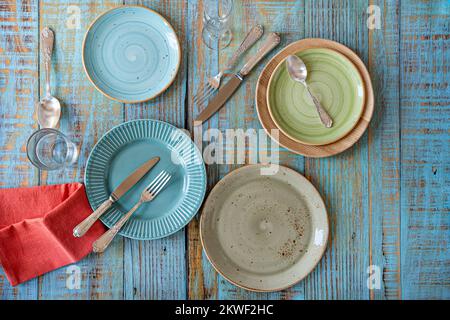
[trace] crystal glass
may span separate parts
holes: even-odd
[[[53,170],[60,169],[75,163],[78,157],[78,153],[77,146],[58,130],[48,128],[41,129],[33,133],[28,140],[27,145],[27,155],[29,160],[38,168],[44,170]]]
[[[204,7],[203,20],[204,24],[202,32],[202,37],[203,41],[208,48],[215,50],[220,50],[226,47],[231,43],[232,35],[229,25],[229,19],[233,5],[233,0],[203,0]]]

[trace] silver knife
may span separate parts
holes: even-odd
[[[210,101],[208,105],[200,114],[195,121],[199,121],[202,122],[208,119],[223,106],[224,103],[228,100],[241,84],[244,78],[253,68],[266,55],[274,48],[280,43],[280,36],[276,33],[270,33],[256,53],[256,54],[249,58],[249,59],[239,72],[232,77],[218,92],[216,96]]]
[[[154,157],[146,162],[138,168],[124,180],[121,183],[111,194],[109,198],[104,202],[89,216],[79,224],[73,229],[73,235],[76,237],[82,237],[100,217],[104,213],[129,190],[148,172],[159,162],[160,158],[158,157]]]

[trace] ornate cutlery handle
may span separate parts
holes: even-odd
[[[54,38],[54,34],[53,32],[50,28],[46,27],[41,31],[42,52],[45,70],[45,74],[46,96],[50,96],[50,81],[51,63],[51,59],[53,50]]]
[[[226,66],[226,70],[232,69],[236,62],[238,58],[254,44],[260,39],[263,34],[264,30],[262,26],[260,25],[256,25],[256,26],[252,28],[248,34],[246,36],[238,48],[234,53],[228,62]]]
[[[126,223],[131,216],[139,207],[142,203],[143,203],[141,199],[130,211],[119,220],[116,224],[93,243],[93,251],[97,253],[99,253],[104,252],[109,245],[125,223]]]
[[[276,33],[270,33],[267,37],[266,39],[258,50],[255,55],[252,56],[242,68],[240,72],[239,72],[242,76],[246,76],[261,59],[280,43],[280,36]]]
[[[73,229],[73,235],[76,237],[82,237],[91,227],[99,218],[99,217],[111,207],[114,202],[115,201],[111,198],[110,198],[104,202],[90,215]]]
[[[320,118],[322,123],[328,128],[332,127],[333,122],[331,118],[327,112],[322,106],[315,96],[314,96],[310,90],[308,85],[305,82],[304,84],[309,94],[315,105]]]

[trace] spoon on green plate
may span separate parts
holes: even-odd
[[[327,112],[322,106],[316,97],[312,93],[309,88],[306,82],[307,74],[307,69],[305,64],[298,56],[294,55],[289,55],[286,60],[287,68],[289,74],[292,80],[299,82],[304,85],[311,98],[315,105],[321,121],[325,127],[329,128],[333,126],[333,121]]]

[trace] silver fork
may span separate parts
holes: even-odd
[[[263,28],[261,25],[257,25],[252,28],[228,62],[224,68],[216,75],[208,79],[206,85],[202,86],[198,89],[196,94],[193,99],[193,102],[199,105],[203,104],[209,97],[212,93],[220,87],[221,80],[225,72],[226,71],[232,69],[236,63],[239,57],[248,49],[259,39],[260,39],[263,33]]]
[[[142,192],[140,200],[136,204],[130,211],[119,220],[116,224],[93,243],[93,252],[104,252],[119,231],[122,227],[129,219],[132,215],[143,203],[147,202],[152,201],[171,179],[171,175],[166,171],[161,171],[158,175]]]

